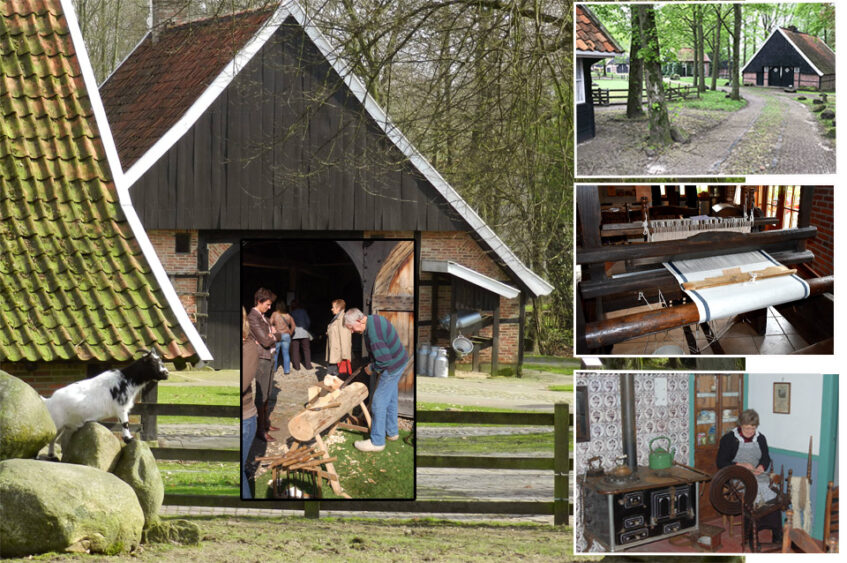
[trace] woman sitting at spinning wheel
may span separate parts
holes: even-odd
[[[738,420],[738,426],[723,436],[720,441],[716,462],[718,469],[734,464],[749,470],[755,475],[758,487],[755,505],[761,505],[774,499],[778,496],[770,487],[770,479],[767,469],[771,466],[766,437],[758,431],[759,421],[759,415],[755,410],[749,409],[742,412]],[[773,529],[773,542],[781,541],[781,513],[777,511],[760,520],[759,527]]]

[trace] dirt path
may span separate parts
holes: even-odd
[[[749,102],[743,109],[729,113],[682,108],[673,111],[672,122],[691,136],[690,143],[677,143],[649,156],[642,145],[647,129],[647,122],[626,120],[623,107],[596,108],[597,137],[577,146],[578,175],[722,175],[816,173],[835,173],[835,151],[832,143],[823,137],[821,127],[808,107],[794,99],[799,94],[789,94],[773,88],[742,88],[742,95]]]

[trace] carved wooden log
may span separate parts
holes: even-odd
[[[323,408],[319,411],[305,410],[295,416],[289,421],[288,428],[292,436],[299,441],[309,441],[322,431],[327,428],[365,400],[369,393],[364,383],[354,382],[346,387],[333,392],[315,402],[313,406],[320,407],[324,401],[328,403],[339,403],[339,406],[332,408]]]
[[[696,305],[692,303],[638,313],[586,324],[585,329],[585,338],[588,349],[594,349],[622,342],[629,339],[648,334],[681,327],[699,322],[699,315]],[[834,280],[832,276],[806,280],[809,285],[810,296],[818,295],[833,291]]]

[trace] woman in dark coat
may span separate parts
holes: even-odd
[[[242,307],[242,354],[241,387],[242,416],[241,429],[241,499],[252,499],[251,489],[246,473],[246,468],[249,452],[256,433],[257,425],[257,414],[252,387],[258,363],[258,344],[251,336],[246,311]]]

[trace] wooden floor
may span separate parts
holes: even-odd
[[[684,536],[678,536],[673,538],[645,544],[626,551],[628,553],[711,553],[711,551],[696,546]],[[713,553],[742,553],[742,533],[740,524],[736,524],[732,529],[733,538],[725,529],[721,535],[721,547]],[[762,530],[759,535],[760,544],[766,549],[771,549],[771,530]],[[719,517],[704,523],[717,527],[724,528],[723,520]],[[744,552],[749,552],[749,546],[743,546]],[[740,517],[735,519],[740,522]]]

